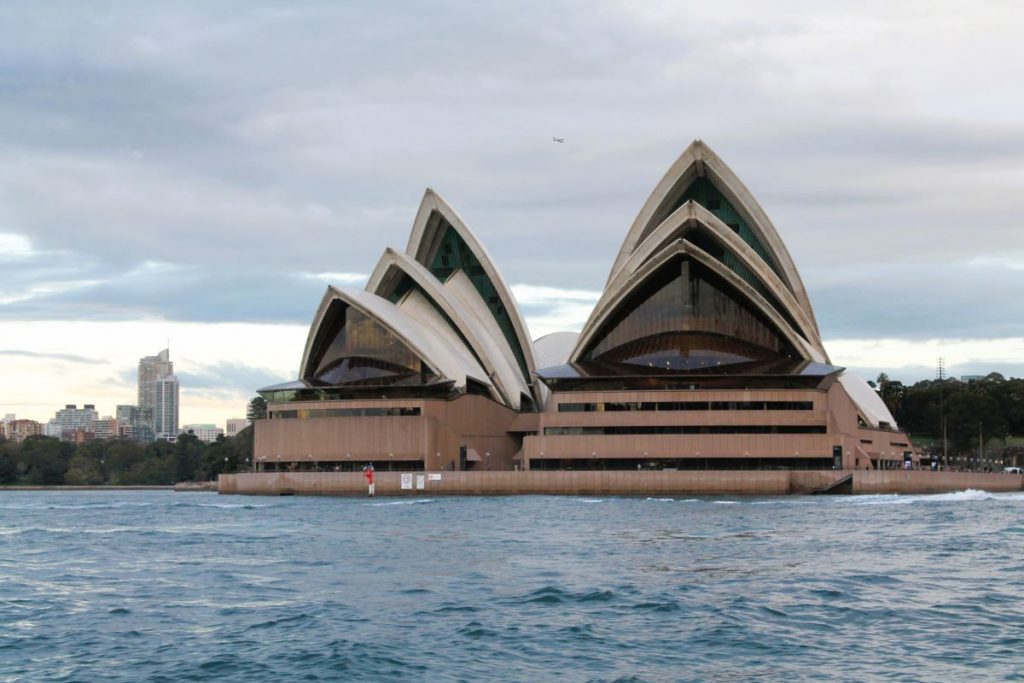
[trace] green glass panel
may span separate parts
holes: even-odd
[[[523,351],[510,316],[501,300],[495,287],[486,273],[482,265],[469,247],[453,227],[445,223],[446,227],[442,240],[428,267],[434,276],[443,282],[460,270],[466,274],[492,314],[513,352],[525,380],[529,384],[531,380]]]
[[[691,183],[672,208],[673,212],[687,201],[695,201],[710,212],[735,231],[761,258],[779,277],[785,281],[780,269],[771,257],[767,248],[763,245],[737,210],[714,185],[707,177],[699,177]]]

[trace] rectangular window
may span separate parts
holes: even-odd
[[[594,427],[547,427],[543,433],[550,436],[563,435],[644,435],[667,434],[713,434],[717,435],[740,434],[826,434],[828,429],[823,425],[739,425],[670,425],[666,426],[616,426]]]

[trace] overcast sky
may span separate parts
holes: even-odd
[[[871,375],[882,369],[907,382],[933,375],[936,356],[946,355],[955,375],[993,370],[1024,376],[1024,7],[1015,2],[781,2],[571,2],[417,3],[245,2],[11,2],[0,5],[0,410],[45,421],[63,403],[96,403],[103,414],[133,400],[136,359],[170,345],[183,383],[182,422],[221,421],[244,410],[244,402],[262,384],[294,378],[310,318],[327,283],[361,286],[386,245],[404,248],[423,188],[434,187],[464,216],[513,286],[535,337],[559,329],[579,329],[598,295],[627,228],[658,179],[692,139],[703,138],[735,170],[770,214],[804,279],[832,360]]]

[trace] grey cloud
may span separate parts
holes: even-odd
[[[211,365],[205,365],[194,371],[179,371],[175,373],[179,379],[182,389],[193,393],[226,392],[230,394],[254,394],[257,389],[293,379],[293,377],[283,377],[270,370],[239,363],[225,362]]]
[[[957,80],[962,91],[949,100],[948,80],[913,61],[935,44],[928,5],[793,3],[764,19],[760,7],[563,2],[521,3],[137,3],[110,6],[7,4],[0,12],[0,226],[29,238],[41,254],[5,268],[0,292],[38,290],[32,298],[0,305],[0,317],[121,319],[146,315],[181,320],[309,321],[324,285],[292,277],[297,272],[368,272],[385,246],[404,247],[422,189],[430,184],[450,201],[479,235],[509,282],[600,290],[628,226],[663,172],[692,138],[703,137],[724,157],[764,205],[800,266],[826,336],[949,336],[977,337],[1020,333],[1020,305],[993,292],[1020,291],[1020,279],[996,268],[986,273],[954,265],[981,256],[1024,250],[1024,200],[1017,189],[1024,156],[1021,97],[1005,88],[1000,101],[987,101],[989,72],[1015,83],[1010,68],[983,55],[1003,49],[985,30],[942,38],[956,44],[975,78]],[[814,70],[834,66],[841,72],[823,79]],[[828,39],[856,40],[864,40],[828,48]],[[155,262],[174,266],[161,272],[143,265]],[[543,305],[530,305],[529,315],[544,315]]]
[[[926,264],[907,262],[898,265],[869,263],[861,265],[834,268],[828,271],[813,269],[804,274],[821,332],[825,339],[899,338],[917,340],[944,338],[995,338],[1024,336],[1024,298],[1007,294],[1024,291],[1024,272],[997,265],[985,266],[957,263]]]
[[[108,361],[92,358],[71,354],[57,353],[43,353],[19,349],[6,349],[0,351],[0,355],[27,357],[33,358],[58,360],[77,363],[88,364],[104,364]]]

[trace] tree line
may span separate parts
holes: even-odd
[[[977,448],[980,439],[987,443],[994,438],[1005,443],[1010,436],[1024,436],[1024,379],[1014,378],[1008,379],[998,373],[991,373],[983,378],[964,382],[951,379],[921,381],[908,386],[897,380],[893,380],[883,373],[877,378],[876,389],[901,428],[910,433],[911,438],[941,440],[944,430],[950,452],[967,452]]]
[[[230,473],[248,469],[252,460],[253,442],[251,425],[233,437],[220,436],[215,442],[207,444],[191,433],[181,434],[175,443],[155,442],[145,444],[123,439],[95,440],[77,445],[50,437],[32,435],[19,443],[5,441],[0,436],[0,485],[170,485],[185,481],[213,480],[221,473]]]

